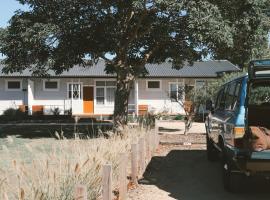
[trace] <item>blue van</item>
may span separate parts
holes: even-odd
[[[207,151],[207,157],[209,161],[214,161],[221,158],[222,163],[224,187],[230,191],[238,191],[241,187],[241,180],[243,176],[247,176],[262,175],[268,179],[270,176],[270,143],[268,148],[251,149],[252,145],[258,138],[253,135],[250,127],[263,127],[266,132],[265,138],[270,141],[270,134],[268,139],[267,131],[270,127],[270,60],[256,60],[250,62],[248,74],[234,79],[221,86],[217,94],[216,100],[205,122],[206,129]]]

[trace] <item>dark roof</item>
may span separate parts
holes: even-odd
[[[227,72],[232,72],[239,71],[240,69],[227,60],[220,60],[218,61],[208,61],[194,62],[192,66],[187,64],[179,70],[175,69],[172,69],[172,63],[168,62],[169,63],[155,64],[146,64],[146,68],[149,73],[145,76],[147,77],[184,77],[182,78],[200,77],[208,78],[217,77],[220,73]],[[96,65],[89,67],[84,67],[76,65],[68,71],[66,71],[59,75],[55,75],[54,71],[50,71],[49,74],[54,77],[116,77],[112,74],[108,74],[104,71],[105,67],[105,62],[101,59]],[[17,73],[7,74],[2,73],[3,65],[0,65],[0,77],[31,77],[31,71],[27,69],[21,73]]]

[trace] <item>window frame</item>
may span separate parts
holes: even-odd
[[[22,80],[20,79],[6,79],[5,82],[5,91],[22,91]],[[19,82],[20,84],[20,88],[8,88],[8,82]]]
[[[61,90],[60,89],[60,80],[58,79],[43,79],[43,91],[52,91],[53,92]],[[44,87],[46,86],[46,82],[57,82],[57,88],[53,89]]]
[[[232,81],[228,83],[227,82],[227,87],[228,87],[226,91],[226,93],[224,99],[225,97],[225,105],[224,110],[228,111],[232,111],[233,109],[233,105],[232,107],[234,100],[236,87],[237,81]],[[229,99],[231,95],[230,96],[230,92],[233,85],[234,86],[233,91],[232,98],[233,99]],[[229,105],[229,108],[227,108],[227,104],[230,103]],[[228,101],[230,100],[230,102]]]
[[[151,80],[146,80],[146,90],[149,91],[161,91],[162,89],[162,80],[158,80],[152,79],[154,80],[149,79]],[[149,82],[159,82],[159,88],[149,88]]]
[[[169,82],[169,97],[172,102],[171,93],[171,85],[174,84],[177,86],[177,90],[178,92],[179,85],[183,87],[185,87],[185,85],[183,81],[179,82]],[[184,93],[183,99],[185,102],[185,96],[186,96]],[[178,94],[176,100],[177,102],[179,99]],[[174,100],[173,102],[175,102]]]
[[[114,80],[106,79],[99,79],[95,80],[95,86],[94,97],[95,95],[94,101],[94,105],[97,106],[109,106],[113,107],[114,105],[114,103],[108,103],[107,98],[107,88],[115,88],[116,90],[117,86],[116,84],[117,84],[116,80],[112,79]],[[103,88],[104,90],[104,104],[98,104],[97,101],[97,88]],[[111,86],[107,86],[106,82],[115,82],[115,86],[109,85]],[[97,82],[105,82],[104,86],[97,86]],[[114,99],[115,101],[115,96]]]
[[[83,98],[83,86],[84,86],[82,82],[67,82],[67,99],[72,100],[82,100]],[[73,94],[71,98],[69,98],[69,85],[73,85],[74,84],[79,84],[80,86],[80,97],[78,99],[74,99],[73,96]],[[73,92],[73,86],[71,91]]]
[[[220,105],[222,97],[223,98],[224,98],[225,88],[226,90],[226,85],[223,85],[222,87],[218,92],[216,99],[215,106],[215,110],[224,110],[224,108],[221,109]]]
[[[242,92],[242,87],[243,83],[242,82],[243,80],[242,79],[238,80],[240,79],[236,80],[236,85],[234,93],[235,97],[234,95],[234,100],[233,104],[235,105],[232,105],[232,110],[235,111],[240,107],[241,96]],[[237,93],[237,87],[239,84],[239,90],[237,95],[236,91]]]

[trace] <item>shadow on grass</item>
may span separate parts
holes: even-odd
[[[155,185],[159,188],[169,193],[172,198],[184,200],[229,200],[252,200],[257,199],[264,200],[269,199],[270,191],[270,182],[262,179],[249,178],[249,180],[245,180],[245,190],[238,194],[229,193],[223,189],[221,167],[219,162],[212,163],[206,160],[206,152],[203,150],[173,150],[165,157],[153,157],[144,175],[144,179],[140,180],[141,184]]]
[[[56,132],[60,135],[62,131],[64,136],[64,137],[69,139],[70,138],[74,138],[74,132],[80,133],[81,138],[95,138],[99,136],[101,131],[102,132],[103,132],[111,130],[112,126],[107,126],[93,125],[89,124],[91,125],[77,125],[76,127],[73,125],[52,125],[54,126],[48,125],[21,125],[13,126],[11,125],[0,128],[0,138],[5,138],[5,137],[14,135],[19,138],[37,139],[40,138],[56,138]]]

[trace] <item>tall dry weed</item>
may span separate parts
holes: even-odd
[[[108,139],[102,138],[90,139],[56,140],[46,140],[38,143],[32,142],[21,147],[20,151],[15,153],[11,151],[6,147],[3,149],[12,160],[8,165],[0,168],[0,199],[7,200],[19,199],[20,200],[70,200],[74,199],[74,189],[76,185],[86,185],[88,193],[88,199],[98,199],[101,194],[101,169],[103,164],[111,163],[113,167],[113,173],[114,187],[117,187],[119,157],[119,153],[129,153],[131,144],[145,132],[134,129],[124,130],[124,134],[120,136],[113,136]],[[26,151],[27,156],[21,154],[20,152]],[[7,141],[14,142],[10,137]]]

